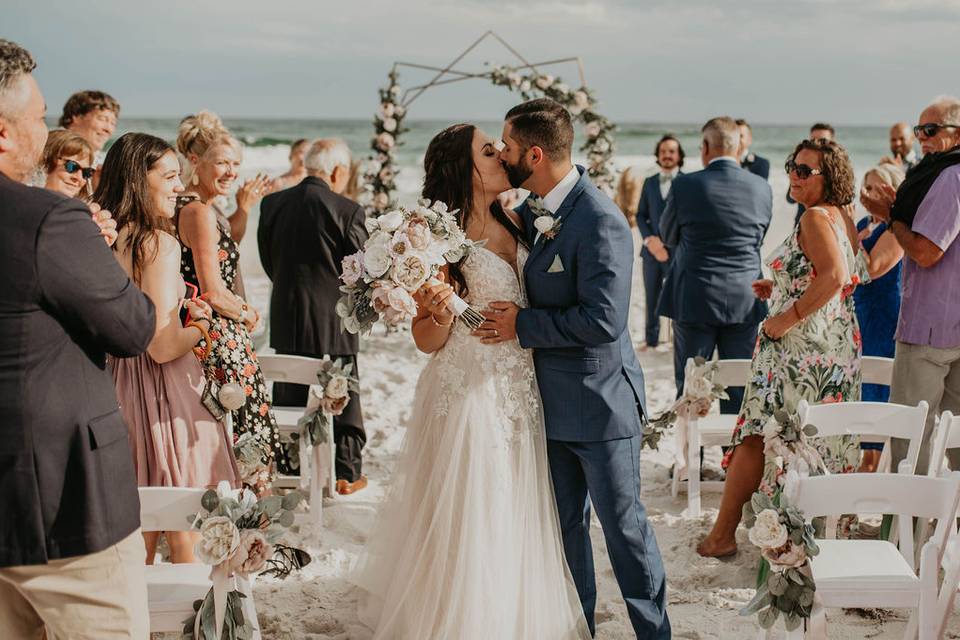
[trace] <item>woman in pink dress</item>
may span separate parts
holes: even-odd
[[[114,213],[119,235],[113,249],[118,260],[133,281],[150,297],[156,307],[156,333],[146,352],[139,357],[111,359],[118,399],[128,428],[139,486],[214,487],[222,480],[238,487],[239,474],[225,427],[212,416],[202,402],[205,377],[193,349],[209,329],[210,308],[203,301],[187,301],[185,305],[194,321],[184,327],[178,317],[186,289],[180,274],[180,245],[172,234],[171,219],[175,212],[177,195],[184,190],[179,177],[179,163],[171,146],[157,137],[132,132],[121,137],[108,152],[94,200]],[[172,562],[192,562],[195,533],[166,532]],[[147,561],[152,564],[160,533],[146,533]]]

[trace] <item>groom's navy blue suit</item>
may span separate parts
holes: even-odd
[[[590,629],[594,631],[596,590],[590,533],[591,500],[602,524],[610,559],[638,639],[670,638],[671,632],[666,610],[666,583],[660,552],[640,498],[640,473],[641,423],[645,410],[644,378],[626,327],[631,292],[634,251],[630,230],[618,207],[592,184],[581,166],[580,178],[553,216],[562,220],[556,237],[535,239],[534,215],[526,205],[518,207],[533,246],[523,271],[530,305],[517,316],[517,335],[522,348],[532,348],[545,415],[549,459],[566,555]]]

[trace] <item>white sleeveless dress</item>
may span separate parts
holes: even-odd
[[[457,321],[445,346],[435,354],[420,376],[404,445],[391,487],[352,580],[367,592],[361,599],[360,616],[377,640],[492,640],[587,640],[590,636],[564,555],[547,457],[544,423],[531,354],[514,341],[485,346]],[[491,301],[508,300],[525,307],[527,299],[518,278],[528,253],[520,246],[517,269],[485,247],[475,250],[462,265],[469,291],[468,302],[482,310]]]

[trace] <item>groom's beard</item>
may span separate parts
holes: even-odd
[[[516,188],[520,188],[532,174],[532,169],[524,165],[523,158],[518,165],[511,165],[504,161],[502,163],[511,187]]]

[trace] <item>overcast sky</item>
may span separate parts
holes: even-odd
[[[328,118],[370,116],[376,105],[376,89],[395,60],[442,66],[486,30],[493,28],[532,62],[579,55],[583,60],[588,84],[596,90],[603,113],[616,120],[698,122],[718,113],[731,113],[764,123],[803,123],[820,120],[849,124],[886,124],[899,119],[915,120],[921,107],[937,94],[960,94],[960,0],[650,0],[551,0],[256,0],[167,0],[163,2],[4,0],[2,36],[30,48],[40,64],[36,74],[53,113],[74,90],[97,87],[119,98],[126,116],[180,116],[207,107],[227,116]],[[412,118],[497,119],[515,98],[481,80],[432,90],[411,108]],[[467,58],[460,68],[483,71],[484,62],[510,63],[511,55],[492,41]],[[408,87],[429,79],[427,72],[404,71],[400,82]],[[549,69],[576,86],[575,65]]]

